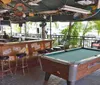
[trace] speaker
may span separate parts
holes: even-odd
[[[24,23],[19,23],[19,26],[22,27],[22,24]]]
[[[46,22],[42,22],[40,25],[40,27],[46,26],[48,24]]]
[[[37,33],[39,33],[39,28],[37,28]]]

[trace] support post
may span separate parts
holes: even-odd
[[[52,14],[50,17],[50,39],[52,39]]]
[[[11,33],[11,37],[13,35],[12,32],[12,28],[11,21],[10,21]]]

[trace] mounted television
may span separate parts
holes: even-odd
[[[10,27],[10,21],[8,20],[2,20],[1,22],[0,20],[0,24],[3,25],[9,25]]]

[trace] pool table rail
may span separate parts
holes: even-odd
[[[98,55],[96,55],[89,58],[83,59],[75,63],[79,64],[83,64],[87,62],[91,61],[95,59],[100,59],[100,54]]]

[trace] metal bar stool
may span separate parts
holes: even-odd
[[[2,75],[1,76],[3,80],[3,78],[5,73],[10,72],[11,76],[13,74],[12,71],[11,67],[10,62],[9,56],[0,56],[1,67],[1,71]]]
[[[46,50],[38,50],[38,56],[37,54],[38,58],[38,61],[40,65],[41,70],[42,69],[42,65],[41,62],[40,57],[45,55],[45,54],[49,52]]]
[[[25,68],[29,69],[28,68],[27,55],[26,53],[20,53],[16,54],[16,62],[15,73],[15,75],[18,67],[22,69],[23,71],[23,75],[25,75]],[[28,69],[28,71],[29,71],[29,70]]]
[[[41,56],[49,52],[46,50],[38,50],[38,56]]]

